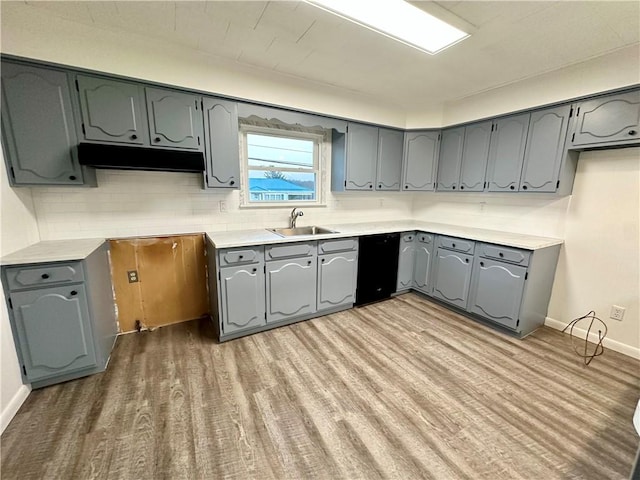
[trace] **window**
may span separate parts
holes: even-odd
[[[243,205],[279,204],[294,203],[298,205],[321,204],[321,172],[320,151],[324,135],[316,133],[295,131],[291,130],[244,125],[241,127],[243,148]]]

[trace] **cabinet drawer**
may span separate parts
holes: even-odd
[[[529,260],[531,252],[511,248],[488,244],[481,244],[479,253],[481,257],[493,258],[512,263],[525,266],[529,265]]]
[[[253,247],[251,248],[246,247],[242,248],[226,249],[218,251],[219,261],[219,267],[241,265],[243,264],[258,263],[262,261],[263,257],[263,247]]]
[[[429,244],[433,243],[433,236],[432,234],[422,233],[420,232],[416,234],[417,242],[425,244]]]
[[[473,253],[474,251],[475,242],[461,239],[453,237],[439,236],[438,239],[438,247],[449,249],[466,253]]]
[[[294,243],[296,244],[275,245],[267,246],[266,249],[265,256],[267,261],[287,258],[296,257],[300,257],[315,256],[317,253],[317,247],[315,243]]]
[[[10,290],[15,290],[58,283],[63,283],[82,282],[84,278],[81,262],[73,262],[64,264],[51,264],[26,267],[10,267],[6,269],[7,282]]]
[[[319,255],[345,251],[350,251],[357,250],[358,244],[358,240],[355,238],[349,238],[345,239],[341,239],[322,241],[318,242],[318,253]]]

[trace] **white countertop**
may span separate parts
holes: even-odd
[[[85,258],[98,248],[105,242],[105,238],[92,238],[90,239],[56,240],[54,241],[42,241],[12,253],[0,258],[0,265],[10,265],[51,262],[75,260],[81,260]]]
[[[207,236],[217,248],[227,248],[243,246],[285,243],[323,239],[339,238],[384,233],[400,232],[416,230],[433,233],[453,236],[473,240],[530,250],[534,250],[562,244],[564,240],[553,238],[536,236],[446,224],[408,220],[402,221],[376,222],[320,225],[336,231],[338,233],[308,236],[282,237],[265,229],[231,231],[223,232],[206,232]]]

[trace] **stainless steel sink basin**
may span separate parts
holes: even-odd
[[[318,235],[325,234],[338,233],[338,232],[323,227],[315,226],[306,226],[308,227],[284,228],[279,228],[267,229],[267,230],[276,234],[284,237],[295,236],[301,236]]]

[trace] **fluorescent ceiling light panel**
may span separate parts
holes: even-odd
[[[454,27],[403,0],[304,0],[308,3],[410,46],[430,54],[434,54],[468,37],[470,35]]]

